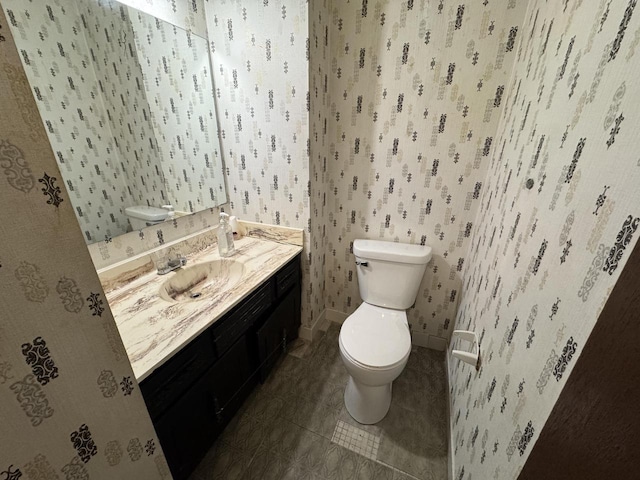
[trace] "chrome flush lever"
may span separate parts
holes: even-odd
[[[361,266],[365,267],[368,266],[368,262],[364,261],[366,262],[355,261],[357,262],[355,262],[357,266]]]

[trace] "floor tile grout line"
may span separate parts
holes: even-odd
[[[420,480],[419,478],[399,468],[379,460],[375,460],[375,462],[400,473],[409,477],[414,480]]]
[[[264,441],[264,439],[262,439],[259,445],[254,450],[252,454],[251,458],[244,469],[242,471],[242,476],[244,476],[248,471],[253,461],[256,457],[258,452]]]
[[[292,420],[280,417],[282,421],[283,420],[294,425],[314,434],[330,441],[331,443],[331,438],[318,432],[312,430],[305,426],[301,425],[300,425]]]
[[[244,476],[248,471],[253,461],[256,457],[262,445],[265,443],[267,435],[264,435],[257,447],[254,448],[249,461],[246,466],[242,471],[241,477],[242,476]],[[249,417],[255,420],[261,421],[260,419],[249,415]]]

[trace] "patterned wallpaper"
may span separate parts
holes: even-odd
[[[4,13],[0,9],[0,88],[3,93],[0,100],[0,200],[5,207],[0,225],[0,307],[3,313],[0,328],[0,407],[2,422],[2,447],[0,451],[0,476],[4,479],[64,479],[119,478],[170,479],[170,474],[102,289],[87,252],[52,150],[44,130]]]
[[[515,479],[526,461],[637,239],[640,220],[640,165],[636,148],[640,116],[636,107],[640,97],[639,72],[640,12],[635,12],[636,0],[551,2],[531,0],[514,53],[517,57],[513,76],[504,93],[504,108],[471,237],[469,258],[463,272],[464,286],[455,328],[474,329],[480,335],[483,365],[479,373],[453,359],[450,365],[455,480]]]
[[[36,2],[25,9],[19,0],[7,0],[4,5],[17,39],[23,62],[79,220],[88,243],[111,238],[127,231],[129,227],[123,208],[137,204],[160,206],[171,202],[177,210],[190,212],[226,201],[220,148],[216,128],[216,115],[205,41],[180,29],[147,20],[145,14],[131,13],[131,20],[145,32],[143,41],[135,40],[128,8],[112,0],[97,3],[91,0]],[[190,49],[200,42],[200,54]],[[199,16],[204,18],[204,10],[200,7]],[[137,46],[144,51],[139,56]]]
[[[307,39],[308,33],[307,2],[303,0],[286,0],[260,3],[237,1],[208,2],[205,6],[211,50],[222,143],[225,153],[231,210],[246,220],[287,226],[308,227],[308,84]]]
[[[224,152],[229,200],[231,213],[244,220],[306,229],[304,250],[302,319],[303,325],[310,325],[312,318],[310,306],[318,304],[312,298],[310,276],[310,225],[309,202],[310,189],[309,166],[309,121],[308,6],[306,0],[283,0],[258,2],[244,0],[208,1],[205,6],[212,61],[221,145]]]
[[[476,213],[486,181],[485,177],[503,102],[503,94],[516,53],[514,47],[526,8],[525,0],[453,3],[441,1],[361,2],[333,2],[330,29],[330,70],[327,74],[330,105],[327,114],[328,215],[327,278],[327,307],[350,314],[360,303],[351,242],[358,238],[371,238],[430,245],[433,249],[433,259],[426,272],[415,306],[408,314],[414,334],[414,341],[443,349],[452,330],[462,283],[462,274]]]
[[[350,251],[352,240],[362,236],[434,245],[435,258],[410,319],[415,330],[442,338],[441,348],[450,331],[461,283],[460,274],[488,161],[488,152],[496,129],[501,98],[513,58],[513,45],[526,5],[513,0],[502,6],[469,5],[460,9],[406,2],[400,10],[389,4],[350,3],[313,2],[310,6],[308,57],[302,55],[306,3],[268,1],[253,9],[241,1],[206,4],[222,142],[226,157],[231,211],[249,220],[307,228],[303,323],[310,326],[325,307],[349,313],[359,304]],[[420,58],[434,59],[427,65],[416,64]],[[309,108],[308,143],[305,129]],[[307,57],[308,67],[300,62]]]
[[[176,210],[184,212],[195,212],[227,201],[220,146],[218,138],[212,79],[206,37],[200,37],[144,13],[129,9],[129,13],[155,135],[169,202]]]
[[[326,252],[328,241],[328,215],[327,196],[328,174],[328,134],[327,127],[329,107],[328,81],[330,68],[330,51],[329,30],[331,18],[330,9],[330,0],[312,1],[309,6],[309,91],[310,101],[309,124],[310,157],[309,161],[310,199],[310,211],[309,250],[308,255],[310,272],[305,288],[309,310],[306,320],[310,324],[319,319],[326,308]]]

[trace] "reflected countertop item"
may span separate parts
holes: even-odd
[[[160,288],[175,272],[160,276],[154,271],[146,273],[106,293],[107,298],[137,380],[142,381],[183,347],[214,323],[290,260],[303,250],[301,246],[245,237],[235,242],[236,253],[230,258],[244,263],[244,273],[241,281],[231,288],[198,301],[170,302],[161,298],[159,294]],[[220,259],[215,242],[211,247],[188,256],[187,268],[196,264]]]

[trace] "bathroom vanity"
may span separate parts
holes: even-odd
[[[220,259],[215,245],[190,256],[186,267],[161,277],[151,270],[130,281],[118,282],[117,277],[105,282],[107,296],[166,458],[176,480],[187,478],[255,386],[264,379],[289,342],[297,337],[300,324],[300,246],[244,237],[236,243],[236,254],[230,259]],[[224,278],[233,270],[223,266],[216,274],[220,276],[220,288],[200,297],[176,296],[177,301],[167,297],[167,285],[191,271],[198,272],[200,266],[224,261],[242,263],[241,279]],[[137,276],[129,270],[124,276]]]

